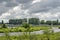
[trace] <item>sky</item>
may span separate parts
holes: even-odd
[[[51,20],[60,19],[60,0],[0,0],[0,21],[3,20],[5,21],[3,22],[8,22],[9,19],[15,19],[26,18],[26,17],[30,18],[35,17],[41,19],[47,20]]]

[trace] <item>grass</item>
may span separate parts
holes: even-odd
[[[48,40],[49,37],[49,40],[60,40],[60,32],[58,33],[53,33],[52,35],[52,33],[48,35],[46,34],[38,34],[34,35],[36,34],[32,35],[24,35],[26,34],[22,35],[16,36],[11,36],[7,35],[5,36],[0,36],[0,40]]]
[[[10,32],[26,32],[27,29],[23,27],[19,26],[20,27],[10,28],[4,28],[0,27],[0,33],[3,33],[5,31],[3,30],[8,30]],[[30,32],[35,31],[45,30],[49,30],[50,28],[50,26],[31,26],[29,29],[29,31],[32,31]],[[59,29],[60,27],[60,26],[57,26]],[[56,27],[56,26],[55,26],[55,27]]]
[[[10,32],[26,32],[27,29],[23,27],[16,27],[14,28],[0,28],[0,33],[3,33],[5,31],[3,30],[8,30]],[[29,30],[30,31],[32,32],[33,31],[45,30],[51,29],[50,28],[50,27],[43,26],[45,27],[43,27],[37,26],[33,27],[30,27]]]
[[[26,34],[24,33],[23,35],[15,36],[11,36],[7,33],[12,32],[26,32],[27,29],[23,27],[10,28],[0,28],[0,33],[5,33],[5,36],[0,36],[0,40],[60,40],[60,32],[56,33],[50,32],[52,33],[49,32],[50,30],[49,31],[50,27],[46,26],[31,26],[28,31],[29,32],[42,30],[45,30],[44,34]]]

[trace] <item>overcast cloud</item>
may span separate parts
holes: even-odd
[[[15,18],[13,19],[19,18],[23,18],[30,17],[28,18],[34,17],[38,17],[38,18],[47,20],[56,19],[58,18],[59,20],[60,16],[60,0],[0,0],[0,22],[2,19],[6,21],[4,22],[8,22],[6,20],[11,19]]]

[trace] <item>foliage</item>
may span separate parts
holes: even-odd
[[[38,18],[30,18],[29,20],[29,24],[31,24],[38,25],[40,22]]]
[[[5,24],[4,25],[3,23],[2,28],[7,28]]]
[[[50,29],[49,31],[50,27],[44,26],[38,26],[30,27],[30,29],[28,26],[26,27],[22,27],[10,28],[0,28],[0,32],[4,32],[5,34],[5,36],[0,36],[0,40],[60,40],[60,32],[58,33],[53,33],[51,32],[50,34]],[[28,31],[36,31],[41,30],[45,30],[44,34],[29,34],[31,35],[27,34],[25,36],[25,34],[17,36],[11,36],[7,33],[12,32],[25,32],[27,29],[28,27],[29,29]]]
[[[46,24],[51,25],[51,22],[53,21],[46,21]]]
[[[13,36],[7,36],[9,35],[5,36],[0,36],[0,40],[8,40],[6,39],[15,40],[48,40],[48,39],[47,35],[45,34],[35,34],[37,35],[34,34],[32,35],[25,35]],[[49,40],[60,40],[60,32],[58,33],[54,33],[54,35],[50,34],[48,36],[49,36]]]
[[[1,33],[5,32],[3,31],[6,30],[10,32],[24,32],[29,31],[27,32],[32,31],[30,32],[35,31],[46,30],[50,29],[50,27],[44,26],[32,26],[30,25],[26,27],[24,26],[25,27],[21,27],[9,28],[2,28],[4,27],[0,28],[0,33]]]
[[[45,24],[45,22],[46,21],[42,20],[41,19],[40,24]]]
[[[31,26],[26,22],[25,22],[21,25],[23,26],[21,27],[28,28]]]
[[[28,22],[26,20],[28,19],[10,19],[9,22],[9,24],[22,24],[24,22]]]
[[[53,21],[49,20],[45,21],[46,20],[41,20],[40,22],[39,18],[29,18],[28,22],[29,20],[29,24],[35,25],[44,24],[51,25],[51,22],[53,22],[53,25],[60,25],[60,23],[58,19]],[[22,24],[23,22],[27,22],[27,18],[23,18],[25,19],[11,19],[9,20],[9,24]],[[2,20],[2,22],[3,22],[3,21]]]
[[[2,24],[4,24],[4,21],[2,19]]]

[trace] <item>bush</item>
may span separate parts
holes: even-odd
[[[27,28],[31,27],[30,26],[29,24],[25,22],[25,23],[22,24],[22,27]]]
[[[3,33],[5,31],[1,30],[0,29],[0,33]]]
[[[60,27],[58,27],[59,28],[60,30]]]
[[[7,28],[5,24],[4,25],[3,23],[2,28]]]

